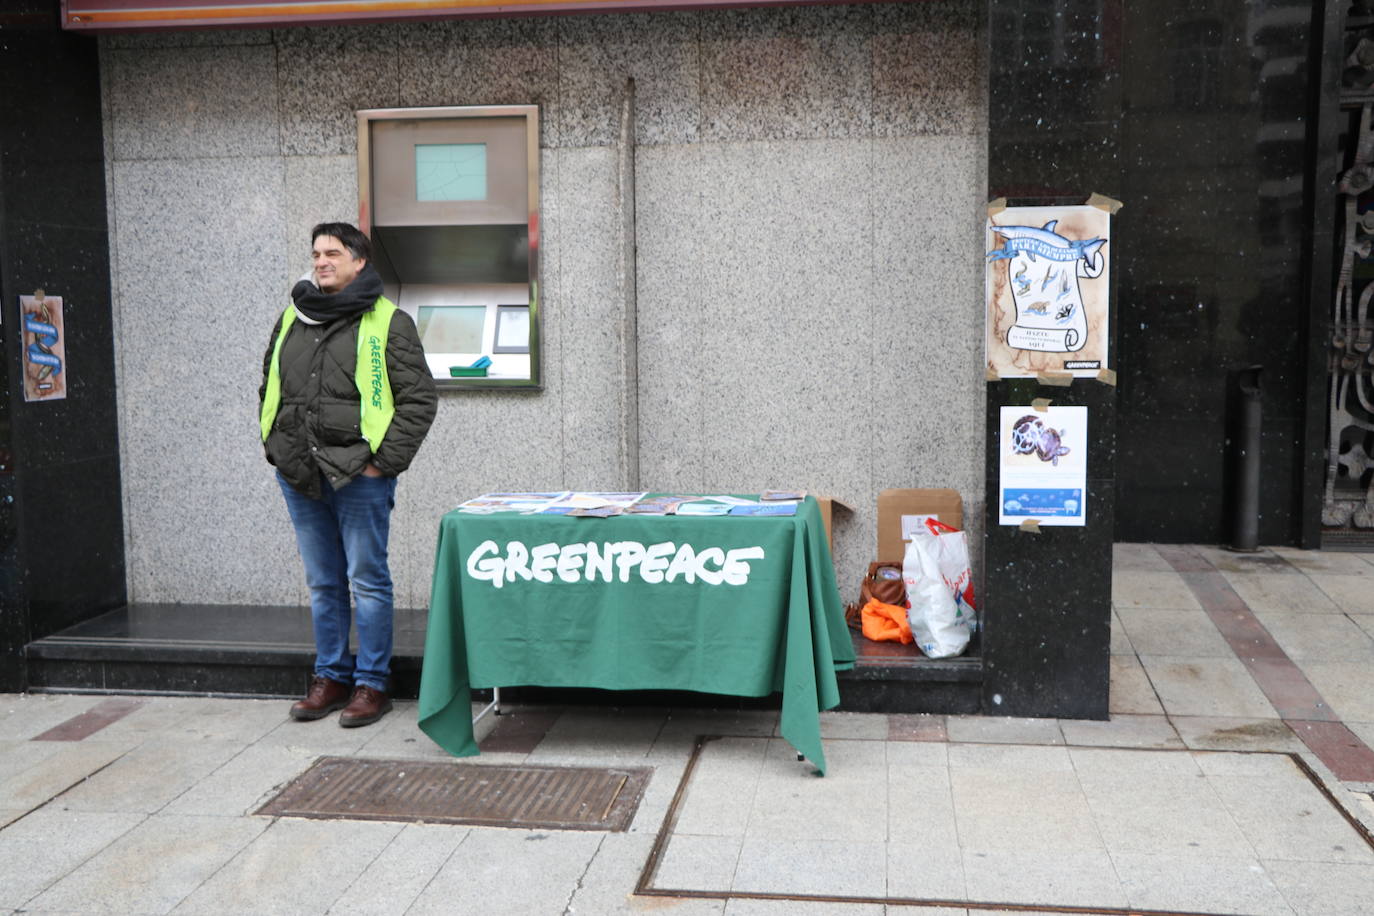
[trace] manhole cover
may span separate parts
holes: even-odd
[[[255,812],[259,814],[330,819],[417,821],[504,827],[623,831],[628,827],[652,772],[650,768],[603,768],[462,764],[400,760],[324,757]]]

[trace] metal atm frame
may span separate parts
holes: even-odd
[[[359,228],[372,239],[374,265],[382,276],[388,296],[423,328],[421,312],[456,306],[470,311],[486,306],[479,355],[490,358],[489,376],[478,376],[465,366],[474,353],[444,353],[425,347],[432,374],[440,387],[467,389],[541,389],[539,298],[539,114],[537,104],[379,109],[357,111]],[[482,178],[488,198],[424,199],[419,191],[420,147],[430,144],[453,147],[456,137],[489,137],[496,156],[489,155],[487,140],[459,139],[458,145],[482,146]],[[501,342],[502,329],[509,321],[518,333],[521,309],[527,307],[527,374],[518,372],[526,350]],[[515,138],[515,122],[524,123],[523,143]],[[382,156],[392,158],[381,175],[375,174]]]

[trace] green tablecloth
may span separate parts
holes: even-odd
[[[619,516],[606,519],[507,513],[479,515],[450,512],[441,520],[419,699],[419,727],[456,757],[477,754],[471,723],[470,687],[530,686],[682,690],[749,696],[782,692],[781,734],[823,773],[825,769],[818,713],[839,703],[835,670],[852,667],[854,657],[818,505],[808,496],[794,517]],[[649,558],[635,562],[636,545],[646,549]],[[509,556],[518,570],[497,569]]]

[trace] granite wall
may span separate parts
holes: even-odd
[[[256,438],[256,394],[265,339],[292,280],[308,268],[308,228],[318,220],[356,218],[356,108],[538,102],[542,117],[544,390],[524,393],[444,392],[434,430],[399,489],[392,550],[399,605],[426,604],[437,518],[460,499],[489,489],[622,487],[709,492],[796,486],[839,497],[857,511],[837,516],[836,550],[846,594],[875,552],[875,495],[891,486],[955,486],[973,528],[983,513],[981,229],[986,173],[986,74],[982,4],[965,0],[935,2],[449,22],[385,26],[104,37],[101,51],[130,601],[304,604],[307,598],[288,519]]]

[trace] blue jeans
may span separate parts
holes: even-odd
[[[390,513],[394,505],[397,478],[360,476],[336,492],[327,480],[322,481],[323,498],[317,501],[298,492],[277,473],[294,527],[310,593],[314,635],[317,651],[315,673],[333,680],[386,690],[393,639],[393,589],[387,558]],[[350,619],[350,582],[356,610],[358,649],[356,657],[349,651]]]

